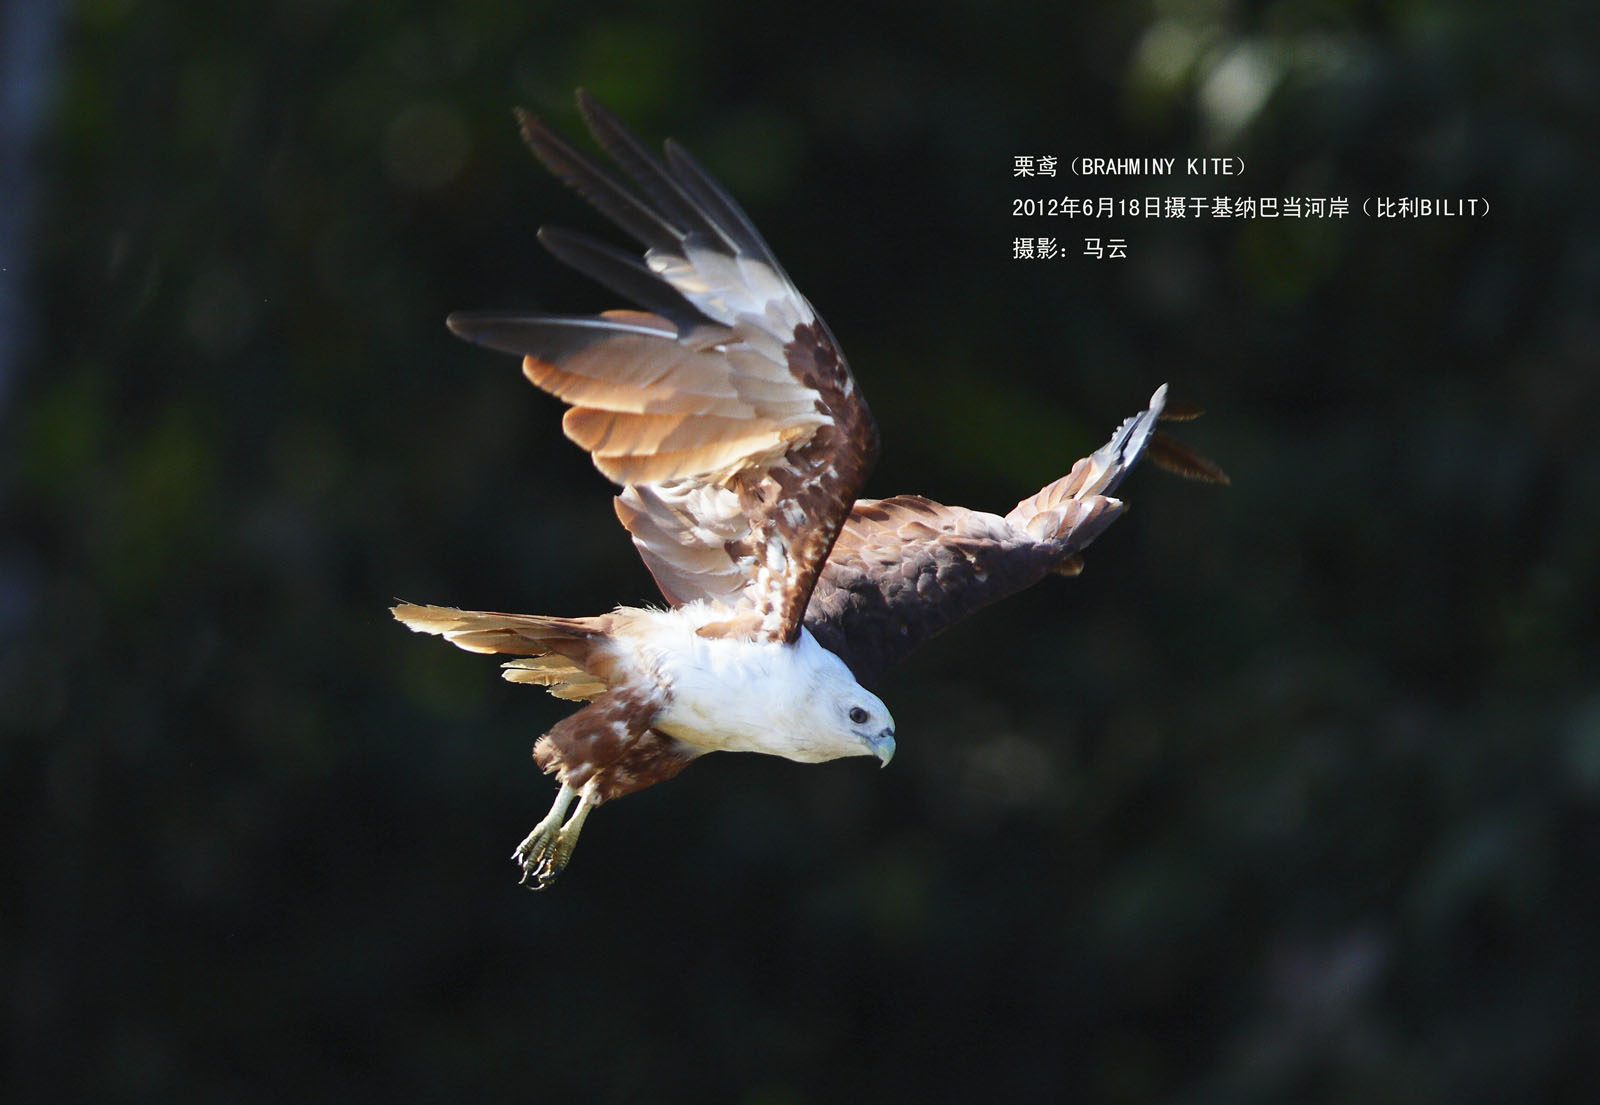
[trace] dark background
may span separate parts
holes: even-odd
[[[1579,32],[1590,5],[1393,2],[742,5],[300,0],[269,5],[11,0],[0,35],[6,118],[0,341],[0,821],[6,1084],[31,1099],[732,1102],[777,1105],[841,1101],[1425,1102],[1584,1101],[1599,1074],[1600,455],[1591,436],[1600,385],[1600,219],[1595,212],[1600,50]],[[560,886],[529,895],[506,858],[552,797],[527,749],[567,707],[389,619],[391,599],[578,615],[655,597],[586,458],[559,436],[559,406],[523,383],[512,360],[452,340],[441,321],[454,308],[593,310],[619,305],[536,248],[537,225],[602,226],[519,147],[509,108],[523,102],[577,133],[571,90],[584,84],[648,138],[678,137],[738,195],[847,349],[887,441],[869,495],[911,491],[1002,512],[1097,444],[1162,381],[1211,412],[1183,435],[1232,474],[1224,491],[1141,470],[1122,488],[1133,509],[1094,546],[1083,578],[1055,581],[959,626],[881,688],[900,725],[893,768],[725,756],[598,813]],[[1010,216],[1013,198],[1054,194],[1486,197],[1487,218],[1072,223]],[[1242,155],[1243,178],[1016,182],[1016,156]],[[1013,261],[1013,236],[1059,236],[1067,260]],[[1126,261],[1079,257],[1084,236],[1125,236]]]

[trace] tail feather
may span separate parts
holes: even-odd
[[[544,686],[555,698],[572,701],[589,701],[608,690],[607,684],[564,657],[552,655],[514,659],[502,665],[502,674],[506,681]]]
[[[546,686],[558,698],[589,699],[608,688],[615,663],[610,637],[611,615],[578,619],[464,610],[438,606],[402,603],[391,609],[396,619],[415,631],[434,634],[467,651],[529,658],[506,663],[504,676],[512,682],[528,682]]]

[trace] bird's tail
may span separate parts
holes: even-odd
[[[415,631],[435,634],[468,651],[521,657],[503,665],[506,680],[543,685],[557,698],[587,701],[607,690],[615,665],[615,654],[611,644],[611,615],[578,619],[464,610],[402,603],[391,609],[396,619]]]

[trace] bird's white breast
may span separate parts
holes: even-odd
[[[669,700],[654,722],[655,728],[703,750],[754,751],[810,762],[862,753],[856,746],[839,744],[829,727],[818,723],[819,697],[826,697],[843,678],[844,687],[859,691],[844,665],[804,631],[794,646],[780,642],[699,636],[697,628],[728,616],[727,610],[698,603],[666,611],[635,611],[626,641],[619,641],[631,666],[666,692]]]

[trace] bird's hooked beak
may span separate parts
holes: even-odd
[[[883,729],[877,736],[864,738],[865,742],[880,761],[880,766],[887,766],[895,753],[896,747],[893,727]]]

